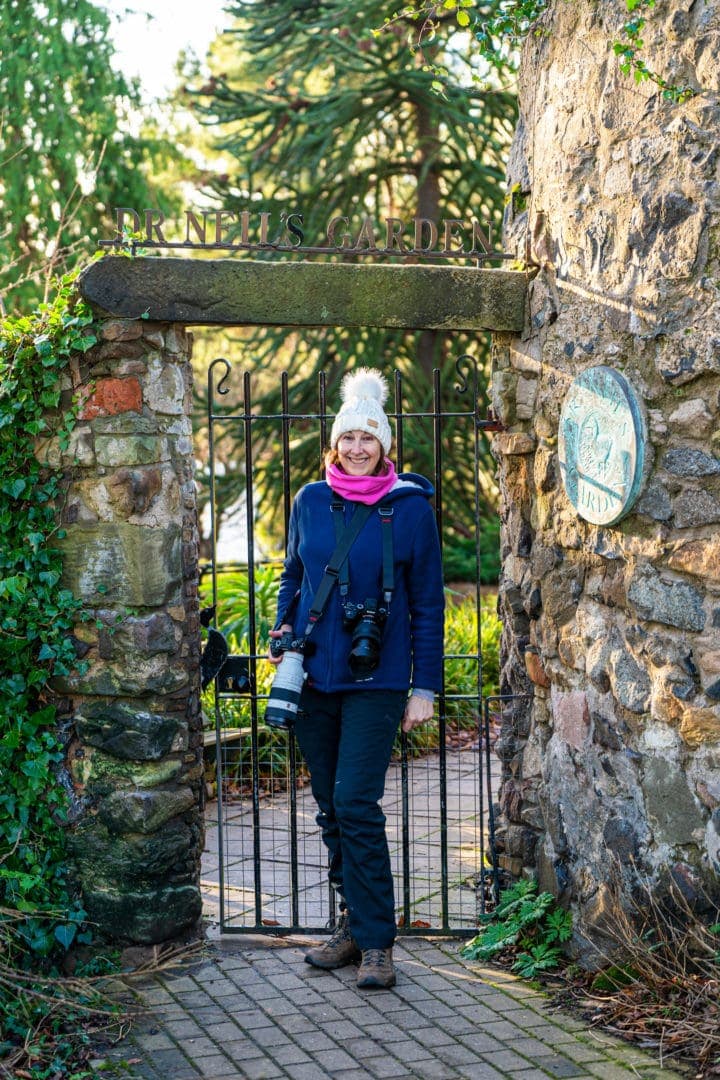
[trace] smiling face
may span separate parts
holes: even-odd
[[[353,476],[367,476],[373,474],[380,460],[382,452],[382,445],[374,435],[361,430],[353,430],[342,434],[337,443],[337,451],[340,465],[347,474]]]

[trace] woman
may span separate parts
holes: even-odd
[[[286,560],[281,580],[275,638],[290,630],[295,637],[305,631],[312,602],[340,536],[359,505],[373,507],[351,547],[339,585],[335,583],[322,616],[313,627],[304,663],[306,677],[294,730],[311,775],[312,790],[319,807],[318,822],[329,853],[329,881],[339,894],[340,917],[329,941],[305,954],[307,963],[329,970],[360,960],[358,987],[388,987],[396,983],[391,953],[396,931],[393,883],[381,800],[393,744],[400,724],[405,732],[433,718],[435,692],[441,688],[444,599],[439,541],[430,499],[435,492],[427,479],[412,473],[397,475],[388,455],[392,439],[389,422],[382,408],[388,394],[385,380],[375,370],[361,369],[342,380],[342,405],[331,430],[331,447],[325,458],[326,480],[306,485],[297,495],[291,513]]]

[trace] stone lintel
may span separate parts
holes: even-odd
[[[409,265],[302,262],[260,262],[232,257],[218,260],[108,256],[90,265],[78,280],[80,293],[97,312],[114,317],[194,325],[360,326],[401,327],[410,329],[523,331],[528,278],[523,272],[500,269],[414,264]]]

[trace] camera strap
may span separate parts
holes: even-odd
[[[392,518],[394,511],[392,506],[382,505],[378,510],[381,521],[382,549],[383,557],[383,572],[382,587],[385,606],[389,609],[390,602],[394,588],[394,565],[392,531]]]
[[[378,509],[381,522],[382,550],[382,589],[385,606],[389,607],[390,600],[394,589],[394,564],[392,530],[393,507],[383,503]],[[342,498],[334,497],[331,503],[337,544],[341,541],[345,528],[343,508],[344,504]],[[349,590],[349,569],[346,557],[339,568],[337,579],[341,600],[344,604]]]
[[[349,552],[362,527],[375,507],[361,503],[356,509],[350,521],[344,529],[342,536],[331,556],[320,584],[313,598],[308,617],[308,625],[305,631],[307,637],[321,617],[333,588]]]

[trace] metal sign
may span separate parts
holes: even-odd
[[[116,232],[113,238],[100,240],[99,247],[114,248],[171,248],[310,254],[407,258],[415,261],[419,258],[448,259],[501,260],[515,257],[492,249],[491,227],[473,219],[442,218],[438,224],[429,218],[415,217],[408,221],[393,216],[379,220],[366,215],[356,220],[346,216],[334,216],[328,223],[324,235],[315,243],[307,243],[304,216],[301,212],[282,212],[277,216],[268,211],[186,210],[182,223],[167,221],[160,210],[117,207],[115,211]]]
[[[559,428],[559,457],[564,488],[578,514],[591,524],[608,525],[616,523],[629,513],[640,492],[645,454],[645,430],[639,401],[633,389],[623,375],[605,365],[586,369],[573,380],[563,404]]]

